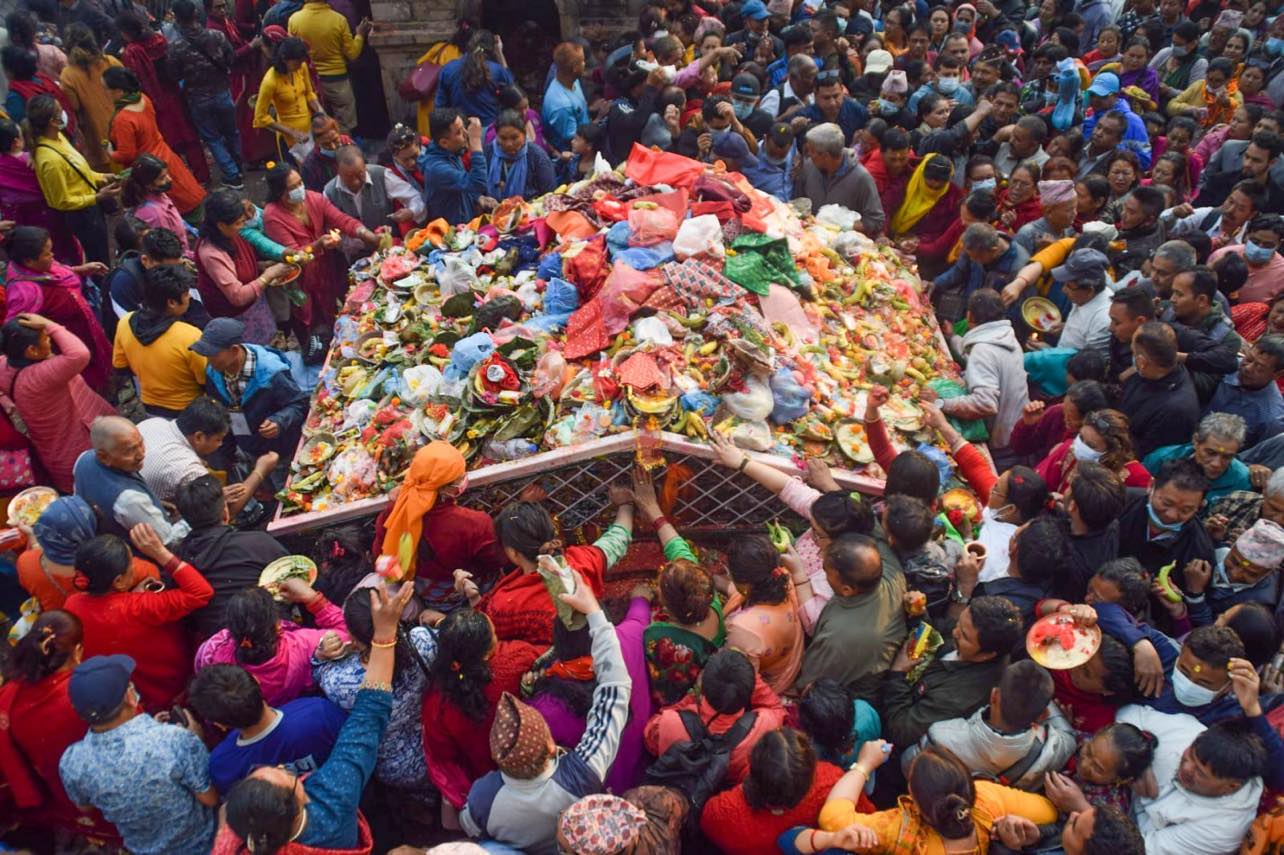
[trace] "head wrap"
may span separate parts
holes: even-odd
[[[910,231],[936,204],[949,190],[951,184],[947,181],[939,190],[927,186],[925,174],[929,163],[944,156],[936,153],[931,153],[924,157],[915,169],[907,185],[904,200],[891,219],[888,231],[893,237],[899,237]]]
[[[96,518],[91,506],[84,500],[75,495],[58,498],[45,508],[33,527],[33,533],[38,544],[51,562],[62,565],[74,565],[76,549],[82,544],[96,536]]]
[[[1220,13],[1213,26],[1214,29],[1223,29],[1238,30],[1242,23],[1244,17],[1242,12],[1236,10],[1226,9]]]
[[[267,26],[262,29],[262,35],[269,45],[276,45],[288,38],[289,34],[285,27],[276,24]]]
[[[888,72],[883,82],[880,90],[882,94],[906,94],[908,91],[907,77],[905,71],[897,69]]]
[[[385,523],[385,534],[380,553],[384,555],[399,555],[402,537],[410,537],[409,567],[403,558],[404,579],[413,577],[423,525],[423,516],[436,505],[439,490],[464,476],[466,469],[466,462],[462,454],[447,442],[434,440],[416,452],[397,498]]]
[[[1075,182],[1068,179],[1060,180],[1042,180],[1038,182],[1038,193],[1043,205],[1053,205],[1076,200]]]
[[[1244,559],[1260,567],[1272,570],[1277,569],[1284,558],[1284,528],[1269,519],[1259,519],[1236,540],[1235,548]]]
[[[564,811],[560,817],[558,830],[563,843],[578,855],[615,855],[636,842],[648,818],[641,809],[621,797],[605,794],[593,794],[580,799]]]
[[[626,855],[677,855],[681,852],[682,832],[690,806],[688,799],[674,788],[654,785],[643,785],[624,792],[622,797],[642,810],[646,817],[647,822],[642,828],[634,845],[625,850]]]
[[[511,777],[528,780],[538,776],[545,770],[549,758],[548,745],[551,740],[551,733],[545,720],[537,710],[521,701],[508,692],[504,692],[499,700],[489,738],[491,755],[501,771]]]

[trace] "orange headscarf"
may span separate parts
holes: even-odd
[[[433,441],[416,452],[397,498],[385,524],[385,535],[381,549],[381,555],[398,556],[403,538],[409,538],[408,562],[402,559],[403,580],[413,578],[423,526],[423,516],[436,505],[439,489],[461,478],[466,473],[466,462],[462,454],[446,441]]]

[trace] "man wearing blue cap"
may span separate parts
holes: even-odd
[[[60,761],[60,776],[69,799],[84,809],[97,808],[119,831],[128,850],[137,855],[204,855],[210,851],[216,829],[215,810],[220,798],[210,781],[208,753],[200,738],[198,727],[162,723],[141,711],[139,695],[130,680],[136,664],[129,655],[95,656],[77,666],[68,683],[69,700],[79,716],[90,726],[84,738],[68,747]]]
[[[1119,98],[1120,81],[1118,76],[1110,72],[1100,72],[1087,91],[1088,98],[1092,111],[1083,123],[1083,135],[1090,140],[1100,118],[1111,113],[1119,113],[1127,124],[1118,147],[1132,151],[1140,160],[1143,171],[1149,171],[1152,160],[1151,146],[1144,121],[1132,111],[1127,100]]]
[[[308,395],[299,388],[292,377],[289,365],[280,352],[265,346],[244,343],[244,323],[234,318],[216,318],[210,322],[190,349],[207,358],[206,393],[228,408],[234,440],[238,448],[256,457],[271,451],[277,452],[281,461],[289,460],[294,452],[308,408]],[[274,488],[280,488],[282,470],[280,466],[272,475]]]
[[[725,45],[741,48],[743,58],[756,60],[760,43],[766,39],[772,58],[780,56],[784,53],[784,43],[780,38],[768,32],[768,21],[770,14],[762,0],[746,0],[740,7],[740,14],[744,28],[729,35]]]

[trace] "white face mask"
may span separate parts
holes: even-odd
[[[1187,707],[1200,707],[1211,703],[1217,696],[1218,692],[1194,683],[1179,668],[1173,667],[1172,680],[1174,695],[1178,702]]]
[[[1080,435],[1076,435],[1072,443],[1071,450],[1076,460],[1082,462],[1090,462],[1094,463],[1098,462],[1103,454],[1103,452],[1094,449],[1085,442]]]
[[[67,114],[65,110],[61,110],[57,124],[59,128],[64,129],[67,127],[69,119]]]
[[[304,202],[306,198],[306,186],[300,185],[288,191],[287,197],[291,202],[296,204]]]
[[[994,509],[987,506],[982,509],[982,524],[996,522],[1007,525],[1012,525],[998,517],[1004,512],[1013,506],[1009,504],[998,509]]]

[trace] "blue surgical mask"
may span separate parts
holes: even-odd
[[[332,159],[336,158],[337,154],[337,149],[318,148],[320,156]]]
[[[940,77],[936,83],[936,87],[941,94],[950,95],[954,93],[958,90],[960,83],[959,78],[949,77]]]
[[[1187,46],[1173,46],[1171,49],[1171,55],[1179,59],[1183,59],[1188,56],[1191,52],[1190,48]]]
[[[1103,452],[1094,449],[1085,442],[1080,435],[1076,435],[1072,443],[1071,450],[1077,462],[1088,462],[1095,463],[1099,461]]]
[[[991,178],[983,179],[973,182],[971,186],[971,190],[982,190],[995,191],[997,187],[997,179],[992,177]]]
[[[290,190],[289,190],[287,195],[290,202],[297,204],[304,202],[306,198],[306,188],[304,185],[300,185]]]
[[[1200,707],[1208,705],[1216,699],[1218,692],[1194,683],[1179,668],[1173,667],[1172,680],[1174,695],[1177,701],[1186,707]]]
[[[1245,261],[1259,266],[1267,264],[1275,254],[1276,250],[1268,247],[1264,247],[1257,244],[1251,240],[1247,240],[1244,245],[1244,250],[1243,254]]]
[[[1162,521],[1158,516],[1151,502],[1147,500],[1147,510],[1150,522],[1154,528],[1164,532],[1175,533],[1180,531],[1184,524],[1179,522],[1177,523],[1167,523]]]
[[[733,100],[733,110],[736,117],[741,120],[745,119],[754,111],[754,104],[737,100]]]
[[[886,115],[894,115],[900,112],[900,106],[894,103],[881,98],[878,101],[878,107],[881,114]]]
[[[844,17],[836,17],[835,21],[838,34],[846,33],[848,19]]]
[[[1284,38],[1273,37],[1267,39],[1265,47],[1267,52],[1274,56],[1284,56]]]

